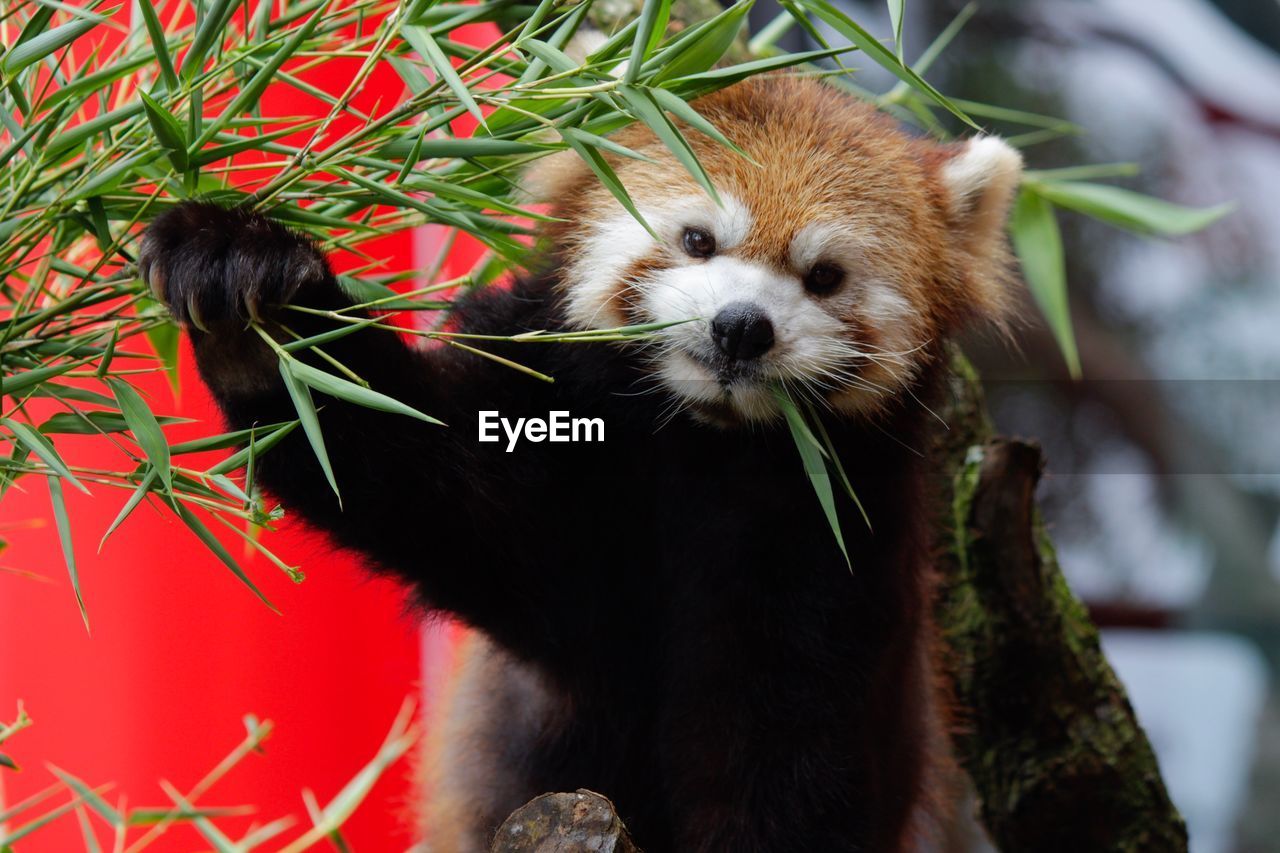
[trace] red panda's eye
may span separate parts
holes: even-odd
[[[690,228],[685,230],[683,237],[683,246],[686,253],[695,258],[706,258],[712,256],[716,250],[716,242],[714,237],[708,232],[695,228]]]
[[[845,275],[843,269],[836,265],[827,263],[820,263],[812,267],[804,279],[804,286],[808,291],[817,295],[823,295],[831,293],[843,282]]]

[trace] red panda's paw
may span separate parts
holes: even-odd
[[[243,208],[225,208],[209,202],[186,201],[161,215],[145,230],[138,265],[140,275],[157,297],[165,302],[178,322],[210,333],[241,331],[251,322],[265,319],[305,289],[333,281],[327,263],[318,249],[305,237],[268,218]]]

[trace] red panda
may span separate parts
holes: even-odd
[[[529,183],[553,208],[542,254],[511,289],[483,289],[459,299],[453,312],[459,331],[495,335],[681,321],[642,343],[493,344],[493,351],[555,377],[549,385],[454,348],[413,349],[390,332],[370,329],[325,344],[326,350],[381,391],[447,422],[447,429],[323,397],[320,417],[344,503],[340,508],[300,430],[260,459],[258,477],[283,503],[378,570],[401,576],[425,607],[457,616],[478,632],[452,706],[439,723],[426,831],[432,851],[482,851],[507,813],[543,791],[588,788],[609,796],[645,851],[889,851],[910,849],[929,762],[931,687],[927,660],[930,503],[917,450],[925,445],[942,340],[972,321],[1002,321],[1011,297],[1004,221],[1022,169],[1019,154],[992,136],[946,145],[911,137],[865,104],[812,80],[767,76],[697,100],[697,110],[745,152],[745,157],[691,131],[686,134],[717,191],[718,204],[643,126],[613,136],[643,159],[609,157],[652,234],[569,153],[548,158]],[[327,309],[351,304],[313,244],[258,214],[188,202],[161,216],[146,232],[139,270],[192,335],[199,367],[232,427],[290,419],[294,410],[268,347],[244,325],[250,315],[272,325],[288,301]],[[851,569],[817,504],[773,395],[778,387],[815,404],[874,527],[847,505],[839,508]],[[560,411],[602,419],[606,441],[588,444],[527,442],[511,448],[478,440],[481,411],[515,419]],[[304,336],[329,328],[315,315],[289,313],[288,326]],[[414,520],[449,517],[448,530],[426,537]]]

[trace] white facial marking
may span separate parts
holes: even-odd
[[[660,243],[623,210],[591,226],[566,274],[569,319],[580,328],[606,328],[626,324],[630,307],[652,322],[689,321],[665,330],[655,353],[656,376],[681,401],[710,409],[729,406],[741,420],[769,420],[778,416],[771,386],[779,381],[810,395],[824,395],[834,407],[848,411],[871,411],[916,372],[914,353],[922,344],[922,320],[899,286],[867,260],[885,245],[874,232],[854,221],[811,222],[799,231],[788,248],[791,270],[737,256],[733,251],[747,239],[755,223],[749,209],[734,196],[721,192],[722,208],[702,194],[687,195],[639,210],[661,239]],[[710,333],[711,320],[733,302],[749,302],[766,315],[773,327],[774,344],[751,363],[731,362],[719,350]],[[846,280],[834,292],[820,297],[805,290],[803,275],[819,261],[842,267]],[[683,248],[683,234],[688,228],[704,229],[715,236],[716,253],[707,259],[690,258]],[[620,280],[637,262],[649,258],[663,267],[625,283]],[[849,334],[852,317],[874,330],[874,340],[857,340]]]
[[[874,321],[890,323],[906,320],[914,313],[915,309],[909,301],[888,283],[880,280],[869,280],[864,283],[861,302],[863,313]]]
[[[619,207],[616,213],[592,227],[567,272],[568,312],[570,321],[581,328],[611,328],[625,324],[626,295],[620,295],[619,280],[634,263],[659,251],[672,260],[683,261],[686,257],[681,247],[684,230],[691,227],[707,230],[715,236],[718,251],[731,249],[741,244],[751,230],[753,219],[746,205],[730,194],[721,192],[722,208],[704,193],[683,196],[664,203],[661,207],[641,206],[640,211],[645,220],[662,239],[661,244],[630,214]]]
[[[567,311],[570,322],[581,328],[608,328],[623,325],[625,303],[621,302],[619,279],[629,267],[652,252],[654,243],[652,236],[628,213],[624,211],[594,225],[566,270],[567,298]]]
[[[717,240],[718,247],[725,250],[737,247],[744,241],[750,232],[753,224],[753,218],[748,208],[735,197],[726,193],[721,194],[722,207],[712,207],[712,228]]]
[[[790,256],[794,269],[803,272],[819,261],[833,262],[845,265],[847,271],[856,272],[850,268],[860,264],[865,250],[875,245],[879,241],[869,230],[857,228],[853,223],[823,221],[810,223],[803,227],[792,240]]]
[[[902,376],[896,377],[904,380],[910,376],[911,371],[906,369],[909,363],[909,354],[924,342],[918,339],[919,334],[917,313],[913,305],[892,286],[884,282],[872,280],[864,284],[860,308],[860,312],[878,332],[881,364],[886,367],[892,365],[900,369]]]
[[[717,255],[703,262],[675,267],[657,274],[641,290],[641,306],[652,320],[660,322],[694,319],[699,321],[671,327],[663,336],[667,346],[659,373],[668,386],[687,401],[727,403],[748,420],[768,419],[777,413],[766,381],[799,378],[830,359],[831,342],[840,339],[844,324],[805,293],[799,277],[729,255]],[[710,334],[710,322],[727,304],[744,301],[759,307],[772,323],[775,342],[758,363],[759,376],[726,380],[711,367],[720,357]]]

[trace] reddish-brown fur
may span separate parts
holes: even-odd
[[[867,268],[891,274],[898,293],[912,305],[911,345],[920,349],[977,320],[1001,325],[1010,312],[1009,261],[1002,225],[1020,166],[1017,155],[1006,148],[976,186],[950,187],[945,169],[966,151],[968,143],[942,144],[908,135],[895,122],[864,103],[810,79],[772,76],[753,79],[697,100],[696,109],[749,156],[744,157],[682,124],[683,132],[717,188],[746,204],[755,220],[749,237],[731,254],[793,275],[804,272],[792,269],[787,250],[796,234],[809,223],[841,222],[870,240],[862,249]],[[547,238],[571,264],[562,287],[575,288],[572,259],[603,237],[590,226],[622,213],[620,204],[571,151],[542,160],[529,183],[535,195],[544,197],[565,221],[547,228]],[[612,138],[653,162],[607,156],[639,208],[660,208],[671,199],[705,192],[648,127],[633,124]],[[634,287],[641,274],[667,262],[656,252],[615,277],[613,298],[589,320],[597,329],[647,320],[635,310]],[[880,347],[888,331],[880,318],[867,316],[854,304],[841,316],[851,339]],[[868,414],[884,402],[853,391],[830,395],[833,406],[851,414]],[[911,372],[871,363],[860,374],[870,384],[896,389]]]
[[[740,252],[745,256],[787,268],[787,246],[803,224],[823,219],[848,219],[861,224],[887,241],[871,260],[899,271],[910,285],[908,294],[937,335],[974,320],[999,321],[1009,312],[1008,259],[1001,241],[982,239],[977,246],[967,239],[965,217],[953,211],[940,172],[945,163],[962,151],[964,143],[944,145],[911,136],[871,106],[809,79],[767,77],[750,80],[696,101],[698,111],[748,154],[750,161],[682,124],[686,137],[717,188],[734,193],[750,206],[758,224]],[[549,158],[536,167],[535,194],[556,193],[549,200],[565,222],[547,229],[552,243],[569,255],[592,235],[580,226],[621,207],[572,152]],[[606,155],[637,204],[659,204],[677,194],[703,192],[697,182],[646,127],[634,124],[612,136],[615,141],[657,162],[649,163]]]

